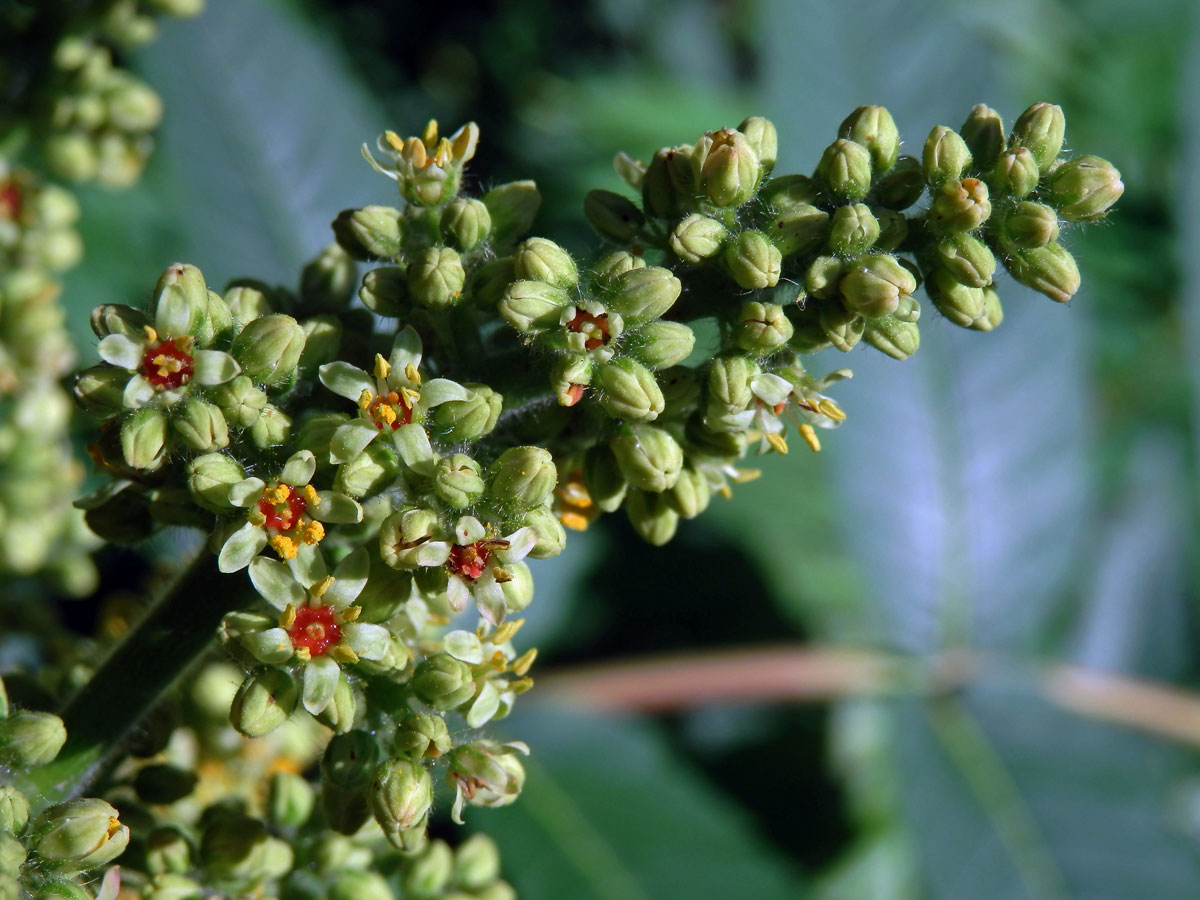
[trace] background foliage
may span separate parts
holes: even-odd
[[[473,170],[489,181],[535,177],[547,200],[535,230],[578,250],[588,245],[579,210],[588,187],[619,188],[609,163],[617,149],[645,158],[655,148],[758,113],[779,126],[782,171],[808,171],[846,113],[861,103],[886,104],[912,142],[938,123],[957,125],[977,101],[1011,116],[1037,99],[1063,105],[1070,141],[1115,162],[1128,188],[1110,224],[1067,246],[1079,257],[1085,288],[1062,309],[1008,281],[1005,325],[988,339],[944,325],[905,365],[862,351],[814,370],[850,364],[858,377],[838,393],[851,421],[815,455],[764,458],[765,478],[741,488],[661,551],[641,545],[621,519],[574,538],[563,557],[538,565],[539,601],[524,637],[541,648],[541,673],[574,663],[679,650],[800,641],[898,652],[936,673],[952,647],[987,654],[946,690],[802,705],[697,706],[654,717],[569,712],[535,698],[510,727],[534,746],[528,789],[517,806],[476,817],[501,842],[509,877],[528,900],[734,896],[842,898],[1187,897],[1200,881],[1200,782],[1191,748],[1083,719],[1045,702],[1042,663],[1053,660],[1196,688],[1196,467],[1200,377],[1200,260],[1200,185],[1188,175],[1200,161],[1200,30],[1184,0],[1024,0],[1002,4],[900,3],[799,4],[785,0],[595,0],[570,6],[541,0],[462,0],[452,14],[438,5],[215,0],[200,20],[173,24],[133,63],[164,97],[167,117],[148,174],[133,192],[83,191],[86,262],[70,275],[66,295],[79,344],[90,359],[86,312],[101,302],[139,302],[150,275],[177,258],[200,265],[214,286],[241,274],[286,283],[326,241],[328,222],[340,208],[390,200],[357,151],[384,127],[413,132],[431,115],[451,126],[475,118],[485,135]],[[102,559],[110,585],[126,557]]]

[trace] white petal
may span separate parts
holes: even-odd
[[[323,597],[324,602],[340,611],[352,603],[358,596],[367,583],[370,569],[370,558],[366,548],[359,548],[348,556],[337,565],[333,573],[334,581]]]
[[[471,392],[459,383],[448,379],[440,378],[435,378],[423,383],[420,388],[421,405],[425,408],[429,408],[445,402],[466,400],[470,398]]]
[[[262,528],[247,523],[232,534],[224,543],[218,556],[218,569],[224,573],[230,573],[246,568],[268,543],[267,536]]]
[[[383,658],[387,653],[390,647],[390,633],[387,628],[376,624],[360,623],[349,623],[342,626],[342,636],[359,657],[370,660],[378,660]]]
[[[337,465],[353,461],[381,432],[373,425],[361,418],[339,426],[334,432],[330,442],[330,462]]]
[[[500,696],[499,692],[493,683],[489,681],[483,687],[471,706],[465,719],[469,727],[478,728],[487,723],[495,714],[499,707]]]
[[[317,491],[318,503],[314,505],[309,504],[307,511],[310,516],[319,521],[334,524],[355,524],[361,522],[363,517],[363,511],[361,505],[345,495],[331,491]]]
[[[305,708],[310,714],[317,715],[327,707],[333,698],[340,675],[340,670],[336,662],[328,656],[320,656],[312,659],[304,665],[302,702]]]
[[[140,374],[135,374],[127,383],[123,394],[122,403],[126,408],[139,409],[147,404],[154,398],[156,391],[147,378]]]
[[[388,360],[393,370],[403,375],[406,366],[410,364],[415,367],[419,367],[422,357],[422,343],[418,334],[411,326],[406,326],[395,338]]]
[[[198,350],[194,356],[194,378],[198,384],[209,386],[222,384],[234,378],[240,371],[240,366],[230,354],[219,351],[207,350]]]
[[[229,498],[231,503],[236,506],[246,508],[252,506],[254,502],[260,499],[266,486],[261,479],[251,476],[231,486],[229,490]]]
[[[362,370],[340,360],[320,366],[318,371],[319,377],[324,386],[338,395],[357,403],[363,391],[367,390],[375,394],[375,382]]]
[[[293,486],[300,486],[307,485],[315,473],[316,467],[316,460],[314,454],[308,450],[301,450],[291,456],[285,465],[280,476],[280,481]]]
[[[141,367],[146,350],[146,344],[141,341],[135,341],[123,334],[115,333],[106,336],[100,341],[97,349],[100,357],[103,361],[122,369],[129,371],[133,371]]]
[[[477,665],[483,662],[483,651],[481,642],[477,634],[472,631],[460,630],[455,630],[446,634],[443,640],[443,647],[445,651],[455,658],[473,665]]]
[[[328,573],[327,567],[322,553],[317,545],[301,544],[297,549],[297,555],[287,563],[296,582],[308,589],[326,577]]]
[[[291,604],[294,608],[304,604],[307,599],[307,592],[296,580],[290,568],[284,563],[263,557],[258,557],[249,564],[249,572],[251,580],[259,594],[272,606],[281,611]]]

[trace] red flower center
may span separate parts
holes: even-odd
[[[481,576],[485,570],[492,554],[492,548],[487,541],[479,541],[463,546],[456,545],[451,548],[447,565],[451,572],[473,581]]]
[[[607,344],[610,338],[607,314],[593,315],[581,310],[577,310],[567,326],[569,331],[587,335],[584,346],[586,350],[591,350],[601,346]]]
[[[289,531],[306,511],[308,504],[300,491],[289,488],[281,483],[276,488],[271,497],[266,495],[272,493],[270,489],[264,492],[264,497],[258,501],[259,510],[265,518],[263,527],[277,529],[281,531]],[[277,502],[271,502],[285,493],[283,499]]]
[[[171,390],[186,384],[192,377],[194,367],[193,358],[187,351],[191,345],[191,338],[170,338],[152,343],[145,352],[142,365],[142,373],[156,390]]]
[[[393,431],[412,422],[413,410],[404,397],[395,390],[385,395],[376,396],[367,406],[366,412],[380,431],[389,424]]]
[[[306,648],[313,657],[321,656],[341,640],[341,629],[335,620],[335,612],[332,606],[317,607],[303,606],[297,609],[294,622],[288,633],[294,646]]]
[[[0,187],[0,219],[6,219],[13,222],[18,219],[22,210],[22,198],[20,190],[15,181],[9,180]]]

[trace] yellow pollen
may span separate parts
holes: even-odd
[[[301,490],[303,497],[308,505],[312,506],[319,505],[320,499],[316,489],[309,485],[305,485]]]
[[[338,625],[355,621],[360,617],[362,609],[360,605],[351,605],[335,615],[335,621]]]
[[[798,429],[801,436],[813,452],[817,452],[821,449],[819,440],[813,428],[810,424],[804,423]]]
[[[110,838],[116,834],[121,828],[121,824],[118,818],[114,817],[109,817],[107,831],[107,836]]]
[[[397,420],[397,414],[394,408],[387,404],[380,404],[375,410],[374,414],[376,418],[381,424],[387,425],[391,425]]]
[[[561,524],[565,527],[577,531],[586,531],[589,524],[589,520],[587,516],[577,512],[567,511],[562,511],[559,517]]]
[[[374,395],[369,389],[363,389],[357,402],[358,407],[363,410],[366,410],[374,400]]]
[[[404,373],[406,378],[411,382],[419,386],[421,383],[421,376],[417,368],[410,362],[405,365]]]
[[[250,523],[258,527],[264,526],[266,521],[266,517],[256,505],[250,512],[248,518]]]
[[[390,374],[392,368],[390,364],[382,355],[377,353],[375,357],[374,370],[375,377],[379,379],[386,379]]]
[[[586,509],[592,506],[591,498],[582,482],[571,480],[561,486],[558,492],[563,502],[571,506]]]
[[[420,394],[415,390],[406,387],[401,389],[401,393],[403,394],[405,405],[410,409],[414,408],[420,399]]]
[[[296,618],[296,610],[293,604],[289,603],[281,613],[279,621],[280,627],[286,629],[290,629],[294,623]]]
[[[352,664],[358,662],[359,658],[355,651],[347,644],[343,643],[339,643],[329,650],[329,655],[336,661],[340,663]]]
[[[415,169],[423,169],[427,167],[430,161],[428,155],[425,145],[418,138],[410,138],[405,143],[404,155]]]
[[[765,435],[766,442],[781,455],[787,455],[788,449],[785,439],[780,435],[776,433],[769,433]]]
[[[268,488],[264,490],[263,498],[270,504],[275,505],[286,503],[291,495],[291,490],[289,486],[283,483],[278,483],[275,488]]]
[[[300,528],[300,537],[305,544],[314,545],[321,541],[325,534],[323,526],[320,522],[311,520]],[[294,558],[295,551],[293,551],[293,556]]]
[[[733,493],[728,484],[722,484],[718,490],[718,491],[724,499],[728,500],[732,499]]]
[[[328,575],[312,585],[309,591],[310,596],[315,599],[320,599],[327,591],[331,587],[335,580],[334,576]]]
[[[295,649],[295,656],[302,661],[306,662],[311,659],[311,650],[307,647],[302,646]]]
[[[513,576],[509,572],[498,566],[491,568],[491,573],[496,581],[498,583],[502,584],[507,583],[513,580]]]
[[[158,336],[156,330],[148,325],[144,327],[144,334],[145,338],[148,343],[158,343]]]
[[[279,534],[270,538],[270,544],[281,559],[294,559],[297,554],[298,546],[295,540],[285,535]]]
[[[533,687],[533,679],[527,677],[523,677],[510,683],[509,688],[514,694],[521,694]]]
[[[438,123],[436,119],[431,119],[427,124],[422,134],[421,140],[427,147],[432,148],[438,141]]]
[[[736,483],[742,484],[751,482],[761,477],[762,473],[761,469],[742,469],[740,470],[735,470],[733,477]]]
[[[522,676],[526,675],[537,657],[537,648],[531,648],[515,660],[511,665],[511,671],[518,676]]]
[[[454,155],[453,145],[448,138],[443,137],[438,141],[436,152],[434,158],[438,166],[443,167],[447,166],[453,159]]]

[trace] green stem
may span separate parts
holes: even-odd
[[[88,793],[118,762],[125,738],[190,667],[208,650],[223,615],[248,604],[254,595],[247,579],[226,578],[216,568],[216,557],[203,549],[162,597],[112,651],[86,685],[68,700],[60,712],[68,733],[68,741],[54,762],[41,768],[31,777],[32,789],[50,804]]]

